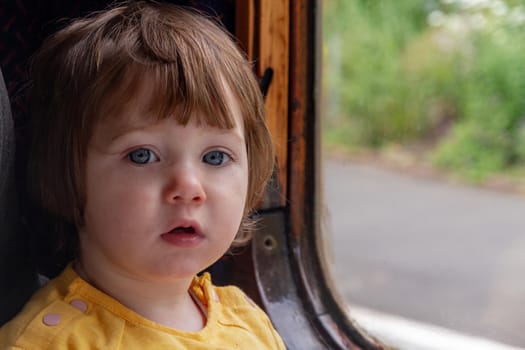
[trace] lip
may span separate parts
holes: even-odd
[[[164,233],[160,236],[162,240],[171,245],[179,247],[188,248],[196,247],[204,240],[204,236],[198,223],[192,220],[179,220],[172,225],[170,230]],[[193,232],[174,232],[178,228],[187,228],[191,227]]]

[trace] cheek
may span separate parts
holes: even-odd
[[[240,170],[233,175],[231,177],[232,186],[236,187],[236,192],[245,204],[248,192],[249,184],[249,173],[247,163],[245,160],[244,166],[239,166]]]
[[[213,189],[214,197],[218,199],[215,203],[221,211],[228,212],[222,215],[229,216],[229,220],[237,220],[237,218],[241,219],[245,211],[248,187],[248,180],[247,169],[240,167],[235,171],[224,173],[221,179],[217,179],[213,181],[213,185],[211,188]]]
[[[248,171],[246,170],[246,175],[239,179],[237,183],[239,187],[238,188],[234,195],[234,200],[236,207],[236,213],[238,221],[236,226],[239,226],[247,211],[247,205],[249,185],[248,180]]]
[[[85,224],[97,230],[127,231],[128,232],[133,229],[137,222],[147,222],[151,213],[155,208],[151,208],[156,193],[146,184],[135,181],[130,176],[126,177],[119,177],[119,181],[112,181],[111,175],[106,175],[103,181],[91,181],[87,187],[88,189],[86,199]]]

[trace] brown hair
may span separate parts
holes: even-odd
[[[271,138],[264,121],[262,96],[250,65],[227,32],[214,22],[195,12],[172,5],[150,2],[127,2],[118,6],[75,21],[46,40],[43,46],[34,58],[32,68],[33,85],[31,89],[33,134],[29,165],[29,192],[42,207],[76,225],[82,225],[82,215],[85,202],[85,164],[88,144],[96,123],[109,116],[117,116],[140,92],[141,81],[148,80],[154,88],[146,109],[160,119],[175,116],[180,124],[186,124],[196,111],[202,112],[202,122],[225,128],[234,128],[234,120],[228,105],[225,84],[235,96],[242,112],[249,165],[249,176],[245,218],[256,203],[273,169],[274,156]],[[244,230],[240,230],[236,240],[246,240]]]

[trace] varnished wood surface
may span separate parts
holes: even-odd
[[[262,76],[267,68],[273,69],[273,75],[269,89],[265,98],[266,118],[268,126],[272,135],[276,153],[278,181],[277,186],[281,191],[281,196],[272,196],[269,204],[267,200],[264,204],[265,208],[284,206],[286,202],[287,185],[288,177],[287,171],[288,153],[288,113],[289,51],[290,47],[289,36],[290,4],[289,0],[259,0],[257,12],[258,16],[258,28],[255,32],[258,36],[255,41],[257,47],[256,68],[258,76]]]
[[[255,35],[254,28],[255,6],[254,0],[246,0],[242,1],[236,1],[235,8],[236,13],[235,20],[235,34],[237,39],[246,53],[248,58],[252,60],[254,56],[254,43]]]

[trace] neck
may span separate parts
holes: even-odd
[[[140,280],[121,271],[116,271],[108,269],[98,269],[98,264],[90,264],[82,258],[75,263],[74,267],[79,276],[98,289],[109,295],[131,310],[147,319],[171,328],[186,331],[198,331],[204,327],[206,318],[189,293],[189,288],[193,279],[186,279],[163,281]]]

